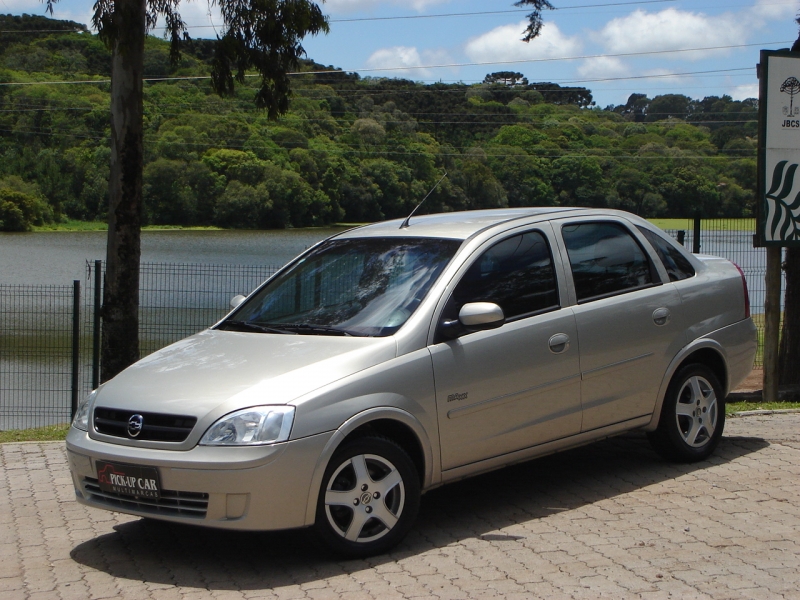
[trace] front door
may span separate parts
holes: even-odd
[[[507,237],[476,253],[477,257],[464,273],[444,308],[441,321],[454,320],[463,305],[469,302],[494,302],[503,309],[506,323],[498,329],[468,333],[451,340],[439,338],[430,348],[434,369],[443,471],[578,433],[581,422],[579,347],[574,315],[569,308],[561,308],[556,275],[547,232],[533,230]]]

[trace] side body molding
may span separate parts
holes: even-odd
[[[422,491],[441,484],[441,470],[437,467],[434,474],[435,465],[431,442],[425,430],[417,419],[410,413],[400,409],[389,406],[381,406],[366,410],[355,415],[343,423],[334,433],[328,441],[318,459],[310,485],[306,511],[305,526],[314,524],[318,496],[324,473],[333,454],[349,434],[367,423],[382,419],[393,420],[408,426],[414,433],[418,440],[423,453],[425,468],[422,480]]]

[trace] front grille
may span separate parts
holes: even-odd
[[[205,518],[208,506],[209,494],[207,493],[160,490],[160,499],[147,499],[134,497],[101,490],[97,479],[85,477],[83,481],[84,490],[89,499],[113,507],[147,513],[194,518]]]
[[[182,442],[187,438],[197,421],[196,417],[155,413],[146,413],[123,409],[112,409],[96,407],[94,411],[94,426],[96,431],[101,434],[130,439],[134,439],[128,432],[129,419],[134,415],[141,415],[143,419],[143,426],[136,440],[153,441]]]

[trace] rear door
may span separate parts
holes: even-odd
[[[672,359],[685,343],[679,318],[681,299],[672,283],[663,283],[654,261],[643,241],[620,219],[579,218],[565,220],[555,225],[561,235],[562,251],[570,267],[576,304],[573,308],[580,342],[581,397],[583,408],[582,432],[652,414],[663,377]]]
[[[581,416],[578,341],[574,315],[569,308],[562,308],[558,269],[553,260],[552,228],[546,226],[506,235],[484,245],[460,274],[441,313],[439,322],[455,319],[461,307],[468,302],[494,302],[503,309],[507,322],[498,329],[470,333],[451,340],[438,337],[430,348],[433,362],[443,471],[580,432]]]

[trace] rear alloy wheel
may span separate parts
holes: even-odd
[[[366,556],[383,552],[395,545],[404,537],[413,524],[419,508],[420,494],[419,478],[413,463],[404,450],[388,439],[379,437],[365,437],[347,443],[334,454],[325,473],[318,501],[315,527],[322,540],[335,551],[352,556]]]
[[[649,434],[650,441],[656,451],[666,458],[682,462],[692,462],[702,460],[710,456],[718,444],[723,431],[725,418],[723,393],[721,386],[713,372],[704,365],[694,364],[682,368],[672,379],[666,394],[657,431]]]

